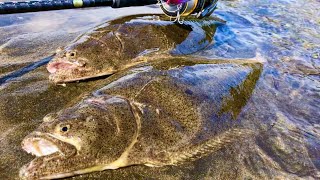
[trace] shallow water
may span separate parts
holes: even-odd
[[[201,57],[233,59],[244,58],[256,58],[264,61],[264,67],[249,100],[246,100],[237,118],[245,126],[256,131],[258,136],[253,140],[248,142],[240,142],[229,148],[223,149],[205,158],[176,167],[152,168],[137,166],[111,171],[106,171],[77,177],[77,179],[108,179],[121,179],[125,178],[140,179],[273,179],[320,179],[320,76],[320,2],[316,0],[269,0],[253,1],[236,0],[234,1],[220,1],[219,8],[215,14],[222,19],[227,20],[227,24],[217,27],[213,44],[205,50],[194,54]],[[17,179],[19,167],[34,158],[22,150],[20,145],[22,138],[31,132],[41,121],[46,114],[57,111],[79,100],[86,94],[102,86],[104,80],[68,84],[67,87],[53,85],[48,82],[48,74],[43,66],[19,77],[11,79],[0,86],[0,144],[0,179]],[[140,13],[157,13],[161,11],[152,7],[140,7],[136,8],[116,9],[104,8],[33,13],[14,15],[0,15],[0,78],[52,54],[57,47],[66,45],[83,32],[107,20],[126,15]]]

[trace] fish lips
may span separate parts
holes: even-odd
[[[76,148],[72,145],[68,143],[64,142],[53,137],[46,133],[35,132],[32,134],[27,136],[22,142],[22,147],[25,151],[38,157],[48,156],[53,154],[58,153],[63,156],[68,157],[73,155],[77,152]]]
[[[72,157],[77,155],[77,148],[72,145],[68,143],[59,140],[53,137],[46,133],[34,132],[26,137],[22,142],[22,148],[27,152],[32,154],[36,156],[36,158],[21,168],[19,174],[20,178],[25,179],[42,179],[39,177],[35,177],[35,172],[40,168],[48,161],[55,159],[64,159]]]
[[[82,59],[76,59],[70,60],[66,58],[59,58],[55,60],[54,60],[47,65],[47,70],[51,73],[55,73],[60,70],[70,70],[75,69],[81,67],[85,67],[86,63],[86,61]]]
[[[86,62],[83,60],[72,60],[72,61],[65,59],[67,58],[61,58],[63,59],[58,59],[54,60],[47,65],[47,69],[50,74],[50,75],[49,79],[54,82],[57,83],[70,81],[70,79],[73,79],[78,78],[83,76],[88,72],[90,71],[90,68],[86,68]]]

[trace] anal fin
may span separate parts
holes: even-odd
[[[245,138],[253,135],[254,134],[252,130],[246,129],[232,129],[220,134],[213,138],[199,145],[199,144],[192,147],[183,152],[178,153],[174,153],[170,156],[172,157],[171,161],[171,165],[176,165],[184,163],[182,162],[193,161],[199,159],[210,154],[228,146],[235,142]]]

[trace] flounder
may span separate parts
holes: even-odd
[[[23,167],[20,172],[20,177],[28,179],[49,179],[60,178],[109,169],[114,169],[134,165],[143,165],[154,167],[173,165],[195,160],[227,146],[243,138],[253,135],[252,131],[241,126],[241,122],[236,120],[241,110],[250,97],[262,70],[262,65],[258,63],[232,63],[227,61],[193,60],[189,58],[177,58],[154,62],[148,66],[138,67],[122,73],[118,73],[110,77],[108,85],[94,92],[75,105],[56,113],[47,115],[40,126],[23,140],[22,145],[24,150],[37,156],[33,161]]]
[[[51,73],[49,79],[56,83],[68,82],[82,80],[112,74],[115,72],[152,59],[150,56],[155,57],[159,57],[159,55],[182,55],[191,54],[205,48],[212,43],[214,33],[219,22],[213,18],[209,18],[201,20],[191,19],[186,20],[183,25],[172,23],[161,16],[141,15],[135,15],[111,21],[101,25],[94,29],[82,35],[63,50],[59,50],[56,56],[47,66],[48,71]]]

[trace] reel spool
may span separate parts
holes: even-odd
[[[201,18],[206,17],[211,15],[215,9],[216,9],[218,0],[159,0],[160,6],[160,7],[164,13],[168,16],[172,18],[176,18],[177,21],[179,21],[181,16],[182,17],[188,16],[192,14],[197,14],[197,18]],[[183,2],[178,4],[176,3],[169,3],[173,1],[176,2]]]

